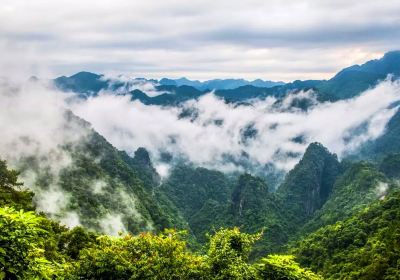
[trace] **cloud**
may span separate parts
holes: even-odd
[[[171,92],[165,91],[157,90],[156,86],[160,85],[155,81],[149,80],[142,78],[132,78],[125,75],[119,75],[115,76],[111,75],[102,75],[102,80],[110,82],[109,83],[110,90],[113,90],[113,86],[118,86],[118,90],[113,93],[119,93],[123,94],[137,89],[143,92],[150,97],[154,97],[163,94],[168,94]]]
[[[389,190],[389,186],[388,184],[383,182],[379,182],[377,186],[376,187],[376,192],[375,190],[377,197],[378,195],[378,198],[382,200],[383,199],[384,199],[387,194],[388,190]]]
[[[100,226],[102,230],[102,232],[108,235],[118,236],[120,233],[124,233],[127,232],[124,225],[122,221],[122,218],[120,214],[108,214],[100,220]]]
[[[146,147],[157,162],[165,152],[188,160],[198,165],[228,171],[246,168],[253,170],[270,164],[287,171],[297,163],[308,144],[315,141],[321,142],[331,150],[341,156],[357,148],[361,143],[379,136],[384,130],[385,125],[398,108],[389,106],[400,99],[400,82],[387,80],[353,99],[331,103],[316,103],[311,92],[302,92],[297,95],[290,95],[278,104],[274,98],[259,101],[255,100],[250,106],[239,106],[228,104],[211,94],[204,96],[197,101],[190,101],[184,104],[182,108],[171,107],[146,106],[137,101],[132,102],[128,96],[118,96],[106,94],[73,104],[71,108],[76,114],[92,123],[93,127],[115,146],[132,154],[139,147]],[[310,100],[314,105],[307,112],[287,106],[297,98]],[[182,112],[193,113],[191,117],[182,118]]]
[[[253,79],[258,78],[290,81],[289,80],[308,78],[327,78],[343,67],[369,59],[378,57],[384,52],[398,47],[400,42],[400,3],[395,0],[388,0],[383,3],[371,0],[356,2],[327,0],[323,1],[300,0],[270,1],[253,0],[249,1],[207,0],[186,1],[180,0],[138,2],[121,0],[51,1],[3,0],[0,5],[0,46],[6,53],[14,49],[22,49],[36,65],[46,65],[58,74],[69,74],[83,70],[105,73],[123,73],[140,76],[144,75],[156,78],[164,76],[175,77],[184,75],[196,79],[231,77]]]
[[[59,175],[62,170],[70,166],[72,162],[70,155],[62,147],[68,144],[74,145],[86,139],[87,131],[68,121],[66,113],[66,94],[49,90],[44,84],[26,82],[22,84],[11,84],[6,81],[0,85],[0,126],[2,130],[2,137],[0,137],[0,157],[7,160],[13,167],[22,170],[22,181],[36,193],[34,199],[39,210],[44,212],[50,216],[59,220],[69,226],[75,226],[79,224],[79,218],[75,212],[69,212],[68,207],[70,196],[59,186]],[[38,184],[38,178],[46,178],[45,186]]]
[[[82,151],[83,144],[90,140],[92,131],[84,124],[73,117],[68,109],[71,98],[70,94],[54,90],[46,84],[27,81],[17,84],[11,83],[5,79],[0,81],[0,125],[2,133],[0,140],[0,158],[7,160],[10,166],[22,172],[20,177],[26,188],[30,189],[35,193],[34,200],[38,210],[68,226],[73,227],[82,224],[97,230],[106,229],[111,232],[122,229],[117,225],[106,225],[107,220],[95,220],[107,214],[118,215],[123,219],[122,223],[134,223],[149,230],[153,228],[152,222],[142,215],[140,204],[134,194],[127,191],[127,186],[104,174],[98,175],[85,174],[74,179],[74,186],[69,186],[70,182],[65,177],[64,171],[78,170],[75,165],[79,156],[84,156],[99,165],[100,158],[94,158]],[[104,200],[117,201],[118,205],[96,205],[97,215],[85,216],[86,209],[82,209],[82,197],[73,197],[78,193],[82,195],[81,190],[76,190],[76,184],[81,188],[88,187],[91,196],[95,196]]]

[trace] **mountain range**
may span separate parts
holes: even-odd
[[[1,159],[0,166],[0,279],[310,279],[399,279],[400,241],[400,111],[396,104],[391,104],[396,110],[380,134],[340,158],[318,142],[310,143],[299,161],[273,186],[266,176],[259,176],[248,171],[224,172],[207,168],[182,159],[172,163],[168,176],[163,177],[157,170],[149,152],[143,146],[130,153],[116,148],[87,122],[66,108],[62,113],[62,130],[75,133],[78,129],[86,136],[78,142],[66,141],[56,147],[70,159],[67,165],[54,172],[43,164],[53,158],[52,165],[61,160],[54,152],[47,155],[24,155],[17,159],[10,158],[14,171]],[[254,98],[264,99],[270,95],[279,99],[291,93],[313,89],[318,101],[333,103],[351,99],[385,79],[396,80],[400,74],[400,51],[388,52],[380,59],[345,68],[329,80],[305,80],[284,84],[265,81],[213,80],[205,82],[163,79],[159,81],[142,79],[124,80],[111,80],[97,74],[81,72],[69,77],[58,77],[53,82],[56,87],[84,99],[97,96],[103,89],[117,95],[127,95],[148,105],[172,106],[204,95],[213,87],[215,95],[230,102],[245,106]],[[61,204],[61,198],[52,202],[63,206],[57,213],[41,208],[56,191],[67,201]],[[58,222],[79,217],[79,226],[69,229]],[[25,178],[35,178],[24,189],[19,179],[19,173]],[[250,127],[244,134],[249,138],[258,132]],[[31,145],[34,141],[28,136],[17,140]],[[292,107],[307,109],[308,104],[288,104]],[[295,134],[292,143],[302,143],[301,136]],[[175,155],[165,154],[166,161]],[[167,144],[174,140],[166,139]]]
[[[83,97],[97,94],[101,90],[109,90],[124,94],[131,94],[133,100],[139,100],[145,104],[164,105],[171,105],[180,103],[191,99],[195,99],[213,90],[215,95],[232,102],[241,102],[255,98],[265,98],[269,96],[281,97],[288,93],[304,90],[314,90],[320,101],[334,101],[351,98],[373,86],[390,75],[394,78],[400,76],[400,51],[392,51],[385,54],[382,58],[369,61],[361,65],[353,65],[342,70],[329,80],[297,80],[290,83],[275,82],[256,80],[251,82],[240,79],[212,80],[202,82],[189,80],[185,78],[174,80],[164,78],[159,81],[155,80],[138,79],[139,81],[152,84],[158,95],[150,96],[139,86],[129,86],[130,82],[116,79],[109,79],[102,75],[86,72],[80,72],[68,77],[62,76],[53,80],[56,87],[65,91],[70,91],[78,93]],[[137,80],[132,79],[131,84],[138,84]]]

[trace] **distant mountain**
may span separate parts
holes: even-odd
[[[107,88],[108,84],[106,81],[102,80],[103,75],[100,75],[88,72],[79,72],[69,77],[63,76],[59,77],[54,80],[55,85],[62,90],[67,91],[71,91],[82,94],[86,93],[87,94],[94,94],[98,93],[102,89]]]
[[[400,51],[387,52],[381,59],[372,60],[360,65],[353,65],[342,70],[329,80],[298,80],[288,83],[266,81],[260,80],[248,81],[241,79],[219,79],[204,81],[190,80],[186,78],[174,79],[149,80],[142,78],[132,79],[132,82],[121,80],[110,80],[101,75],[85,72],[80,72],[69,77],[62,76],[53,80],[56,87],[62,90],[76,92],[82,97],[95,95],[101,90],[107,89],[113,91],[117,94],[131,94],[133,100],[139,100],[145,104],[162,105],[175,105],[188,100],[197,98],[213,90],[216,95],[230,102],[241,102],[255,98],[264,98],[268,96],[282,97],[289,93],[304,90],[314,90],[319,101],[334,101],[351,98],[374,86],[380,81],[391,75],[395,78],[400,77]],[[135,84],[139,79],[141,83],[150,83],[161,94],[149,96],[140,86],[135,87]],[[133,86],[129,84],[133,82]]]
[[[169,85],[180,86],[185,85],[190,86],[202,91],[207,90],[216,90],[233,89],[249,85],[256,87],[268,88],[280,85],[284,85],[285,83],[280,81],[278,82],[271,81],[258,79],[252,81],[248,81],[243,79],[217,79],[207,80],[203,82],[196,80],[190,80],[186,78],[175,79],[171,79],[163,78],[158,82],[162,85]]]
[[[353,97],[372,86],[376,85],[378,81],[385,79],[388,75],[392,74],[396,78],[398,78],[400,74],[400,51],[394,51],[386,53],[381,59],[379,59],[369,61],[364,64],[351,66],[340,71],[334,77],[327,81],[324,81],[315,87],[319,91],[319,95],[322,100],[334,100],[345,99]]]

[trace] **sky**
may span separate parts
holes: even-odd
[[[168,0],[162,1],[144,0],[79,0],[0,0],[0,75],[28,76],[33,75],[48,77],[72,74],[83,70],[107,74],[124,74],[136,77],[158,78],[163,77],[177,78],[184,76],[192,79],[237,78],[291,81],[297,79],[327,79],[344,67],[380,57],[386,51],[400,49],[400,0],[377,1],[373,0],[356,1],[332,0],[250,0],[246,1],[226,0]]]

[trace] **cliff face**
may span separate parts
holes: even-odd
[[[288,213],[294,216],[294,218],[300,222],[311,215],[325,203],[331,193],[333,185],[337,177],[340,173],[340,164],[337,159],[336,155],[329,153],[329,151],[319,143],[312,143],[307,149],[302,159],[286,177],[284,182],[277,191],[278,196],[280,197],[284,206],[288,209]]]

